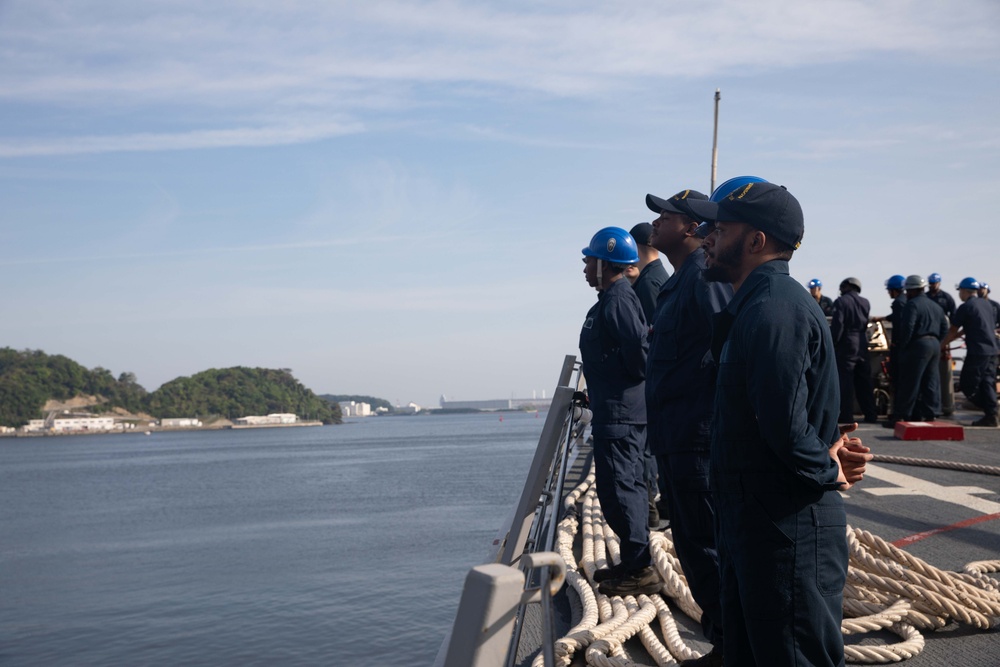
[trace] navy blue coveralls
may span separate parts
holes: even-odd
[[[648,441],[657,461],[668,499],[674,545],[694,598],[703,611],[701,622],[706,637],[715,645],[722,647],[722,623],[719,590],[718,558],[715,546],[714,509],[709,487],[710,428],[714,401],[716,366],[710,352],[712,319],[732,298],[732,287],[727,284],[706,282],[701,275],[705,265],[705,251],[699,247],[687,257],[679,269],[664,285],[660,293],[650,335],[650,347],[646,370],[646,399],[648,419]]]
[[[833,316],[833,300],[828,297],[824,295],[821,295],[818,304],[823,312],[825,316]]]
[[[998,357],[1000,350],[995,332],[997,327],[997,316],[989,301],[977,296],[973,296],[964,302],[956,311],[952,324],[963,331],[966,343],[966,354],[959,380],[959,385],[963,393],[972,403],[984,411],[986,416],[997,415],[998,410],[997,403],[996,384]]]
[[[940,289],[933,293],[929,291],[927,292],[927,296],[941,307],[950,320],[953,318],[956,311],[956,305],[953,297],[948,293]]]
[[[640,272],[632,286],[638,297],[647,323],[652,322],[656,307],[659,292],[669,276],[660,259],[656,259],[648,263]]]
[[[597,493],[606,521],[621,541],[621,562],[631,572],[651,565],[648,526],[648,497],[643,475],[642,457],[645,439],[646,412],[644,379],[648,346],[647,327],[638,298],[624,277],[599,293],[597,302],[588,313],[580,335],[580,350],[592,414],[591,428],[593,437]]]
[[[866,332],[870,308],[869,301],[854,291],[848,291],[840,296],[834,303],[834,310],[830,326],[835,348],[837,367],[839,376],[841,401],[839,419],[846,424],[854,421],[854,402],[856,398],[866,420],[873,421],[877,419],[877,409],[874,402],[872,383],[872,374]]]
[[[907,300],[897,330],[894,324],[894,337],[900,357],[898,367],[900,375],[896,393],[893,417],[897,419],[922,420],[932,420],[941,411],[941,397],[939,365],[941,350],[941,340],[946,336],[949,324],[944,311],[923,293]]]
[[[652,323],[659,292],[663,285],[668,279],[668,274],[659,258],[650,262],[641,270],[632,287],[639,299],[646,322]],[[650,506],[655,508],[654,501],[657,487],[658,469],[655,458],[647,442],[644,451],[644,478],[646,482]]]
[[[841,633],[842,595],[847,569],[846,515],[837,484],[838,467],[828,450],[838,438],[839,389],[830,329],[816,301],[788,275],[788,262],[775,260],[758,267],[749,275],[725,310],[716,317],[712,349],[719,363],[711,455],[711,483],[716,502],[726,665],[779,667],[787,665],[836,666],[845,664]]]
[[[947,415],[953,414],[954,410],[953,366],[950,351],[943,349],[939,363],[939,376],[941,383],[942,414]],[[956,308],[955,300],[950,294],[939,289],[936,293],[927,292],[927,296],[941,307],[950,321],[954,317]]]
[[[905,291],[894,298],[892,302],[890,315],[886,318],[891,325],[891,332],[889,335],[889,356],[888,360],[890,381],[893,388],[894,396],[897,390],[900,375],[899,360],[901,353],[897,343],[897,337],[902,318],[902,313],[907,301],[907,297]]]

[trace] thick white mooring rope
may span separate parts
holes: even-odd
[[[578,594],[582,611],[576,624],[555,645],[556,664],[568,667],[576,654],[583,652],[587,664],[603,667],[645,667],[629,658],[623,644],[637,635],[651,658],[662,667],[702,655],[680,636],[672,609],[676,609],[698,622],[702,613],[691,594],[675,552],[669,531],[651,531],[650,544],[653,561],[664,583],[659,594],[610,598],[600,593],[592,578],[595,570],[618,560],[619,542],[601,514],[592,468],[585,480],[567,495],[563,505],[567,515],[558,526],[558,550],[567,566],[567,583]],[[931,631],[956,622],[985,630],[1000,623],[1000,583],[985,573],[1000,572],[1000,560],[969,563],[962,574],[940,570],[866,531],[847,527],[850,558],[848,577],[844,593],[843,634],[852,636],[884,630],[900,636],[901,642],[885,645],[846,645],[845,651],[847,662],[873,664],[903,661],[920,653],[925,641],[921,631]],[[579,564],[573,553],[577,535],[581,536]],[[541,654],[532,662],[533,667],[543,667]],[[653,620],[659,621],[660,635],[653,631]]]

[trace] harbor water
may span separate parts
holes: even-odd
[[[544,414],[508,413],[370,418],[324,427],[0,439],[0,665],[430,665],[454,616],[465,573],[484,559],[496,532],[516,502],[544,421]]]

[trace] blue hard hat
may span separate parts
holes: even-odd
[[[987,293],[991,292],[991,289],[989,285],[985,282],[981,282],[980,285],[980,289],[983,289],[987,291]]]
[[[710,198],[710,201],[717,203],[736,190],[752,183],[767,183],[766,179],[754,176],[738,176],[727,180],[718,186],[713,192]]]
[[[885,287],[888,289],[903,289],[905,282],[905,278],[901,275],[897,274],[892,276],[885,281]]]
[[[822,287],[823,285],[822,281],[821,280],[817,278],[818,279],[813,279],[809,281],[808,286],[810,289],[816,287]]]
[[[598,231],[592,238],[588,246],[582,249],[583,256],[594,257],[616,264],[637,264],[639,260],[636,242],[626,230],[615,227],[608,227]]]
[[[942,276],[936,272],[929,275],[927,279],[929,284],[939,284],[942,280]]]
[[[958,289],[968,289],[977,290],[980,288],[980,284],[975,278],[971,277],[966,277],[955,287]]]

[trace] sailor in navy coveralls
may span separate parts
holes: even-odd
[[[900,357],[898,366],[900,374],[893,413],[889,420],[890,424],[900,419],[912,421],[933,420],[941,409],[941,384],[939,374],[939,362],[941,342],[949,330],[948,320],[943,310],[923,293],[926,282],[922,276],[910,275],[905,281],[907,299],[898,324],[894,322],[894,337]]]
[[[599,290],[598,301],[588,312],[581,333],[579,345],[592,414],[591,429],[593,438],[597,494],[606,520],[621,542],[621,560],[617,567],[599,569],[593,578],[600,583],[600,591],[607,595],[632,595],[657,593],[663,584],[651,561],[648,526],[648,492],[643,476],[643,454],[645,446],[646,407],[644,396],[647,344],[647,326],[639,300],[624,274],[625,266],[639,262],[635,242],[625,229],[610,227],[599,231],[583,251],[588,283]]]
[[[853,422],[853,406],[856,398],[867,423],[877,423],[877,410],[874,399],[872,384],[872,376],[866,331],[870,312],[870,302],[865,298],[860,296],[861,288],[860,280],[854,277],[847,277],[840,284],[841,296],[834,301],[830,326],[836,357],[839,379],[841,400],[839,418],[843,422]]]
[[[709,464],[710,434],[715,391],[716,365],[709,352],[713,316],[724,308],[733,294],[729,284],[707,283],[701,276],[706,263],[698,224],[687,206],[688,201],[709,199],[695,190],[683,190],[667,200],[647,194],[647,207],[661,215],[654,221],[650,245],[665,254],[676,272],[662,286],[650,330],[650,346],[646,372],[646,398],[648,421],[648,441],[657,461],[669,503],[673,544],[694,598],[702,610],[701,624],[704,634],[713,645],[713,655],[680,662],[683,667],[722,664],[723,636],[719,590],[718,560],[714,533],[715,513],[709,486]]]
[[[978,296],[980,284],[974,277],[966,277],[958,286],[960,297],[963,303],[957,310],[948,333],[943,342],[942,347],[964,334],[966,342],[966,355],[960,377],[960,389],[972,403],[984,411],[984,417],[971,423],[970,426],[998,427],[998,411],[996,387],[998,360],[1000,353],[1000,342],[995,335],[999,324],[997,313],[988,300]]]
[[[845,435],[855,424],[838,430],[839,384],[830,329],[817,302],[788,274],[788,261],[803,236],[803,216],[798,202],[783,187],[768,183],[752,183],[716,203],[694,201],[689,204],[704,220],[715,221],[715,231],[706,239],[707,279],[731,283],[736,295],[716,318],[711,349],[719,364],[711,456],[710,480],[715,498],[723,616],[725,666],[843,666],[842,601],[848,558],[843,501],[838,491],[861,479],[865,462],[872,457],[858,440]]]

